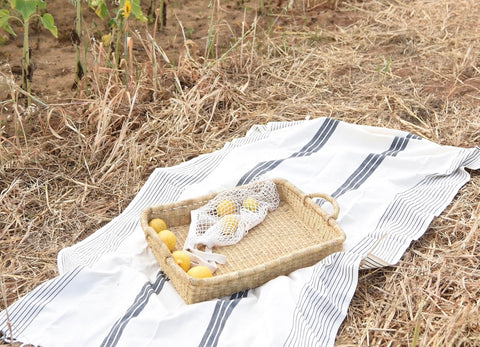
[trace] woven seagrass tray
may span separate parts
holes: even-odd
[[[291,183],[283,179],[273,179],[280,197],[280,203],[277,209],[268,213],[264,221],[249,231],[242,240],[234,245],[214,248],[214,253],[224,254],[227,260],[226,264],[221,264],[213,277],[202,279],[191,277],[176,264],[170,252],[154,230],[148,224],[152,218],[161,218],[168,224],[168,229],[175,233],[177,240],[176,250],[182,249],[189,230],[191,211],[199,208],[215,197],[215,193],[194,199],[148,208],[143,211],[140,218],[147,242],[162,269],[169,278],[179,294],[187,304],[223,297],[240,291],[257,287],[281,275],[287,275],[297,269],[313,265],[330,254],[342,250],[346,235],[336,222],[339,211],[338,203],[331,197],[322,193],[306,195]],[[329,215],[311,199],[320,197],[333,204],[333,213]]]

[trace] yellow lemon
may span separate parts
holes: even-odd
[[[249,210],[253,212],[256,212],[258,207],[258,203],[256,199],[252,197],[247,197],[249,198],[245,199],[242,205],[242,207]]]
[[[202,265],[198,265],[193,267],[188,270],[187,274],[193,277],[198,278],[204,278],[213,277],[213,273],[211,271],[208,267]]]
[[[158,234],[160,238],[166,245],[171,252],[175,247],[176,243],[176,238],[174,233],[167,229],[160,231]]]
[[[188,271],[190,269],[191,261],[189,254],[187,252],[180,250],[172,252],[172,255],[175,261],[184,271]]]
[[[230,199],[224,199],[217,204],[217,215],[220,217],[222,217],[226,215],[235,213],[235,206],[234,202]]]
[[[166,225],[165,221],[159,218],[154,218],[149,222],[149,226],[153,228],[157,233],[161,232],[163,230],[167,229],[167,225]]]
[[[237,216],[231,214],[223,217],[220,222],[221,222],[221,227],[223,234],[228,235],[229,235],[234,232],[235,232],[238,227],[239,223]]]

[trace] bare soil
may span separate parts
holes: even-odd
[[[72,37],[75,27],[76,10],[72,2],[61,0],[48,0],[47,11],[53,15],[58,31],[58,38],[53,37],[48,31],[32,24],[31,33],[32,60],[34,67],[32,86],[32,93],[45,103],[54,103],[63,102],[76,96],[75,91],[72,87],[75,79],[76,51]],[[269,4],[268,15],[259,15],[260,7],[258,1],[246,1],[242,7],[236,0],[222,1],[218,22],[221,33],[218,37],[216,48],[219,52],[225,52],[231,45],[254,21],[258,17],[260,27],[273,31],[289,27],[291,23],[300,22],[312,28],[320,26],[333,28],[337,25],[347,25],[352,23],[358,15],[352,12],[337,13],[329,0],[311,9],[305,17],[299,10],[281,11],[285,5],[281,0]],[[166,2],[166,25],[155,33],[157,43],[166,53],[172,64],[177,63],[180,55],[184,52],[187,41],[194,45],[198,56],[204,55],[212,19],[211,0],[174,0]],[[9,39],[5,45],[1,46],[0,65],[9,63],[2,69],[7,72],[10,68],[19,84],[21,76],[21,55],[23,42],[22,29],[16,27],[17,36]],[[94,11],[85,4],[83,8],[87,34],[90,38],[90,46],[95,41],[101,41],[101,36],[110,32],[107,23],[96,15]],[[154,25],[151,20],[146,23],[130,18],[132,29],[142,34],[148,31],[152,36]],[[147,59],[143,46],[137,40],[134,44],[135,60],[141,64]],[[142,0],[142,7],[146,16],[151,2]]]

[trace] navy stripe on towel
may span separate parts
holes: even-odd
[[[378,258],[389,264],[395,264],[402,255],[412,240],[417,239],[428,227],[435,215],[439,214],[448,204],[463,184],[469,180],[469,174],[460,168],[449,175],[441,174],[428,176],[411,188],[397,195],[380,219],[375,230],[356,245],[353,251],[359,254],[371,252]],[[461,165],[461,162],[454,165]]]
[[[301,346],[333,346],[337,331],[347,310],[357,285],[359,264],[361,260],[361,256],[351,253],[338,252],[331,255],[316,265],[310,280],[304,286],[296,305],[293,316],[292,328],[284,345],[292,347]]]
[[[414,137],[414,134],[409,134],[405,137],[396,136],[393,141],[388,150],[378,154],[370,153],[361,164],[353,173],[332,195],[332,197],[337,198],[347,192],[356,189],[368,179],[384,160],[388,156],[395,157],[397,154],[405,149],[410,139]]]
[[[218,341],[226,322],[233,310],[243,297],[244,299],[248,294],[248,290],[245,290],[232,295],[229,299],[224,299],[218,300],[215,306],[211,319],[204,335],[198,347],[213,347],[218,345]]]
[[[55,278],[41,285],[31,292],[22,300],[18,301],[8,308],[8,316],[7,315],[7,310],[0,312],[0,330],[7,334],[11,330],[14,336],[11,336],[12,339],[22,333],[38,315],[46,305],[54,299],[58,293],[62,291],[76,276],[82,268],[78,267],[61,277]]]
[[[139,315],[147,304],[150,296],[154,293],[159,294],[164,286],[165,282],[169,280],[163,271],[160,271],[157,275],[156,279],[154,283],[149,282],[145,283],[141,290],[135,299],[133,303],[126,312],[113,326],[101,345],[102,346],[115,346],[118,342],[128,322]]]
[[[297,152],[291,155],[290,158],[307,156],[320,150],[330,138],[334,132],[340,121],[329,118],[326,118],[312,139],[301,149]],[[255,178],[265,174],[275,168],[288,158],[281,159],[261,162],[260,162],[240,179],[237,185],[241,185],[249,183]]]

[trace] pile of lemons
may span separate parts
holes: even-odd
[[[191,266],[191,261],[190,257],[188,253],[182,250],[178,250],[174,251],[176,244],[176,237],[174,233],[168,229],[165,221],[160,218],[155,218],[149,221],[149,226],[155,230],[160,238],[165,244],[171,252],[175,262],[189,275],[196,278],[205,278],[212,277],[213,275],[209,268],[205,266],[199,265],[195,266]]]
[[[221,218],[220,221],[222,229],[222,233],[225,235],[229,235],[235,232],[238,227],[239,223],[238,217],[235,215],[236,211],[235,203],[230,199],[224,199],[217,204],[216,209],[217,216]],[[244,200],[242,204],[242,208],[248,210],[252,212],[256,212],[258,208],[258,202],[254,197],[249,197]]]
[[[206,278],[211,277],[214,275],[208,267],[201,265],[192,266],[190,256],[188,253],[182,250],[174,250],[176,245],[176,237],[174,233],[168,229],[166,222],[160,218],[154,218],[149,221],[149,226],[153,228],[172,254],[172,256],[177,264],[189,275],[196,278]],[[237,230],[239,223],[238,216],[237,218],[235,203],[230,199],[224,199],[217,204],[216,209],[217,216],[221,218],[220,222],[222,226],[222,231],[225,235],[229,235]],[[243,201],[242,208],[252,212],[256,212],[258,208],[258,203],[255,198],[249,197]]]

